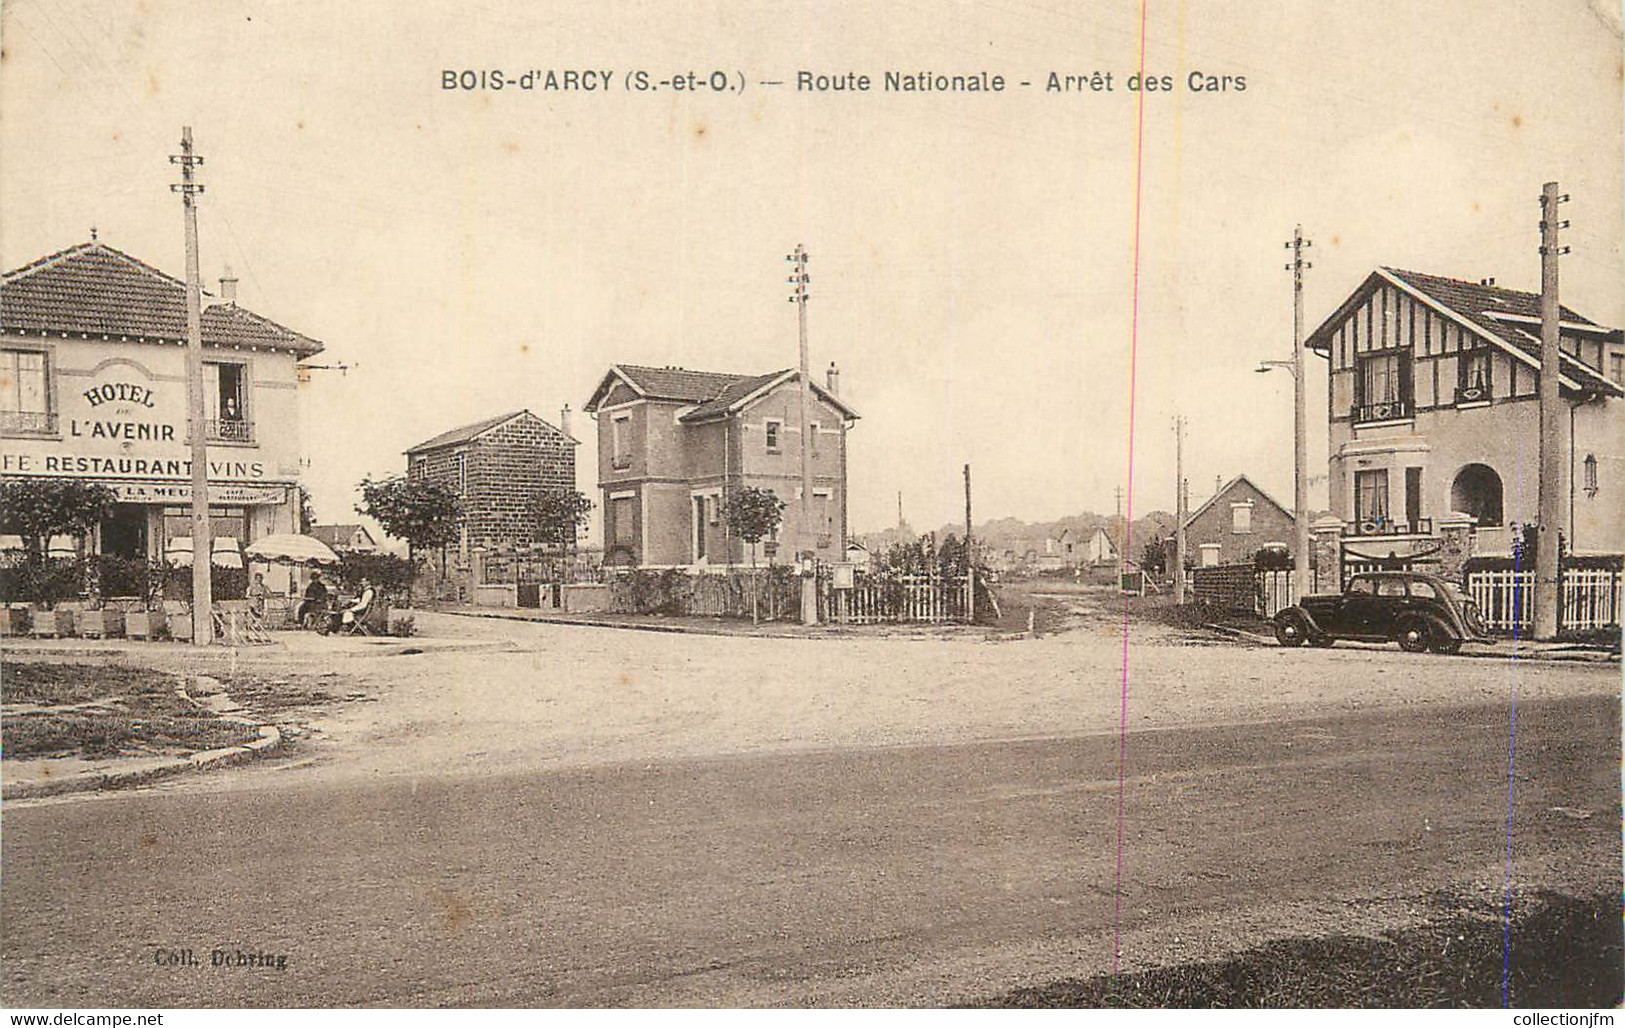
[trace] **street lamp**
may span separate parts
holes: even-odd
[[[1262,374],[1278,369],[1284,369],[1292,375],[1294,383],[1294,585],[1298,598],[1308,595],[1312,589],[1310,565],[1307,490],[1306,396],[1301,350],[1301,345],[1296,345],[1293,360],[1261,360],[1255,371]]]

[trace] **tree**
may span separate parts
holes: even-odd
[[[743,485],[731,494],[724,508],[724,517],[733,534],[751,546],[751,563],[755,566],[756,544],[774,532],[781,522],[786,504],[770,489]]]
[[[1141,568],[1144,572],[1157,578],[1162,578],[1166,574],[1168,559],[1168,549],[1166,540],[1159,538],[1154,538],[1146,541],[1142,550]]]
[[[37,564],[43,561],[51,537],[55,535],[83,535],[110,515],[117,500],[116,494],[105,486],[73,479],[17,478],[0,481],[0,532],[21,536],[30,562]]]
[[[416,556],[419,551],[445,547],[456,539],[462,516],[461,498],[453,490],[424,479],[410,479],[404,476],[393,476],[380,480],[364,478],[359,485],[364,501],[354,507],[356,511],[377,521],[387,534],[406,541],[415,581]]]
[[[299,534],[310,535],[317,520],[317,515],[310,495],[305,486],[301,485],[298,487],[299,509]]]
[[[545,545],[555,547],[563,560],[567,560],[577,544],[586,517],[595,507],[594,502],[577,490],[548,490],[538,495],[533,502],[532,511],[537,523],[537,539]]]

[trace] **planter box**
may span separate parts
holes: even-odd
[[[35,610],[31,612],[31,634],[38,638],[71,637],[75,635],[75,612],[70,609],[59,608],[54,610]]]
[[[86,638],[118,638],[124,635],[125,621],[123,613],[116,609],[103,608],[83,611],[77,616],[79,634]]]
[[[165,601],[163,612],[171,638],[177,641],[191,641],[193,636],[193,625],[190,611],[186,604],[174,601]]]
[[[19,636],[28,634],[31,622],[30,611],[27,607],[0,606],[0,636]]]
[[[136,610],[128,613],[125,619],[125,633],[130,638],[148,640],[156,639],[166,631],[166,616],[162,610]]]

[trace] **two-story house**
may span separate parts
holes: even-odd
[[[77,478],[106,485],[119,500],[110,517],[78,544],[84,551],[158,559],[176,538],[190,536],[191,460],[188,436],[185,283],[94,239],[9,271],[0,281],[0,476]],[[301,458],[298,361],[320,352],[323,344],[236,305],[234,279],[226,277],[218,297],[206,295],[202,313],[209,493],[213,536],[245,544],[265,535],[298,531]]]
[[[1433,547],[1437,520],[1457,512],[1476,519],[1479,552],[1504,552],[1511,541],[1505,526],[1536,521],[1538,512],[1540,317],[1538,294],[1383,267],[1374,270],[1304,343],[1329,361],[1329,501],[1332,513],[1344,522],[1344,551],[1366,556],[1423,554]],[[1621,331],[1599,325],[1565,307],[1560,313],[1560,393],[1565,408],[1563,449],[1568,453],[1566,538],[1576,552],[1622,552],[1625,542],[1625,343]]]
[[[847,433],[858,415],[838,397],[838,374],[832,364],[824,384],[811,383],[812,400],[806,426],[800,425],[800,374],[793,369],[760,375],[743,375],[613,364],[583,409],[596,418],[606,562],[661,567],[737,563],[750,559],[744,543],[732,535],[723,512],[733,490],[745,486],[770,489],[787,504],[775,541],[786,557],[810,549],[825,561],[841,561],[847,541]],[[812,496],[801,496],[801,439],[804,426],[811,444]],[[802,532],[804,510],[812,518],[810,539]]]
[[[556,427],[527,410],[506,413],[446,431],[406,450],[409,478],[434,482],[455,492],[462,499],[463,517],[460,529],[459,556],[466,563],[470,552],[530,545],[537,543],[537,523],[533,505],[541,493],[573,491],[576,487],[575,448],[580,443],[568,434],[568,407],[561,417],[564,427]]]

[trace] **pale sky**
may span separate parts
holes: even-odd
[[[188,123],[205,158],[200,223],[205,281],[233,266],[245,306],[328,344],[321,361],[357,365],[347,376],[321,372],[310,391],[311,487],[323,521],[350,521],[359,478],[404,471],[404,448],[456,425],[525,406],[551,421],[565,402],[577,410],[580,488],[596,496],[592,422],[578,411],[611,361],[757,373],[795,364],[796,334],[782,256],[800,242],[811,251],[813,367],[840,364],[844,397],[863,415],[850,438],[853,531],[891,525],[900,489],[914,525],[937,525],[962,515],[960,465],[973,463],[979,516],[1036,520],[1113,507],[1113,488],[1128,481],[1131,311],[1139,198],[1138,330],[1133,382],[1133,511],[1173,506],[1172,415],[1188,417],[1187,470],[1198,503],[1216,477],[1246,472],[1285,502],[1291,499],[1291,378],[1253,373],[1257,360],[1290,355],[1291,291],[1282,245],[1298,222],[1314,242],[1305,295],[1308,331],[1379,264],[1538,289],[1538,192],[1552,178],[1570,194],[1562,300],[1597,321],[1624,324],[1620,18],[1597,3],[1149,3],[1147,71],[1174,77],[1174,92],[1145,95],[1143,148],[1136,159],[1139,5],[1008,0],[984,4],[689,3],[653,5],[450,3],[216,3],[5,0],[0,16],[0,262],[7,270],[90,235],[179,275],[185,271],[180,210],[167,157]],[[442,69],[610,69],[608,93],[443,92]],[[994,95],[882,93],[884,70],[1004,74],[1010,89]],[[745,73],[745,93],[626,92],[621,78],[629,70]],[[870,94],[795,92],[801,70],[872,75]],[[1113,71],[1114,93],[1046,94],[1047,75]],[[1324,365],[1311,359],[1311,463],[1324,472]],[[1245,93],[1189,93],[1184,82],[1191,71],[1246,76]]]

